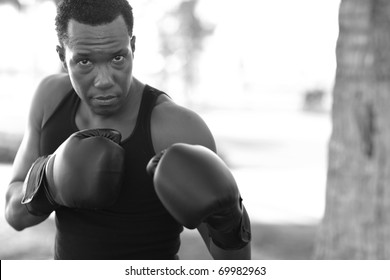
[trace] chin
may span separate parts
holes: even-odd
[[[119,112],[119,107],[115,107],[111,106],[103,107],[104,106],[100,107],[94,107],[92,110],[96,115],[109,117],[113,115],[114,115]]]

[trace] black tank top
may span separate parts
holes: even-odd
[[[176,222],[161,204],[154,190],[151,176],[147,174],[145,169],[148,162],[155,154],[152,143],[150,129],[151,114],[157,98],[162,92],[147,85],[144,90],[136,124],[131,136],[121,142],[121,146],[125,149],[125,177],[120,197],[116,204],[109,209],[101,210],[84,210],[61,207],[56,212],[55,259],[175,259],[180,246],[180,237],[183,227]],[[61,143],[67,139],[71,134],[79,130],[76,125],[75,120],[76,112],[81,100],[72,89],[44,125],[41,132],[40,147],[41,154],[45,155],[53,153]]]

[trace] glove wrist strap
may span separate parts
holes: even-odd
[[[209,234],[215,245],[216,245],[222,249],[227,250],[238,250],[243,248],[250,242],[251,238],[251,231],[250,220],[244,206],[242,204],[242,215],[240,220],[237,226],[228,231],[223,231],[213,228],[208,222],[207,225],[209,232]]]
[[[41,216],[48,215],[59,206],[54,200],[50,194],[47,185],[45,172],[45,168],[49,159],[49,156],[44,156],[39,158],[34,162],[29,171],[24,182],[23,187],[23,197],[21,203],[25,205],[29,213],[36,216]]]

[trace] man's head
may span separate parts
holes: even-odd
[[[62,42],[61,46],[57,46],[57,51],[65,69],[69,75],[74,90],[94,114],[109,116],[117,114],[128,100],[132,78],[133,59],[135,47],[135,36],[132,36],[132,22],[131,9],[126,0],[64,0],[59,8],[59,13],[57,17],[57,28]]]
[[[57,15],[55,21],[57,34],[61,47],[68,43],[69,36],[68,31],[68,25],[70,20],[73,19],[78,22],[81,23],[94,26],[110,23],[121,14],[126,24],[129,36],[132,37],[134,19],[133,18],[132,8],[129,4],[127,0],[62,0],[57,7]]]

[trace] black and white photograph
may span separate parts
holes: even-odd
[[[208,0],[0,0],[0,7],[0,213],[0,260],[161,260],[179,262],[200,260],[245,261],[250,276],[270,276],[260,261],[389,260],[390,254],[390,2],[385,0]],[[215,274],[242,276],[237,268],[213,268]],[[133,267],[125,273],[141,273]]]

